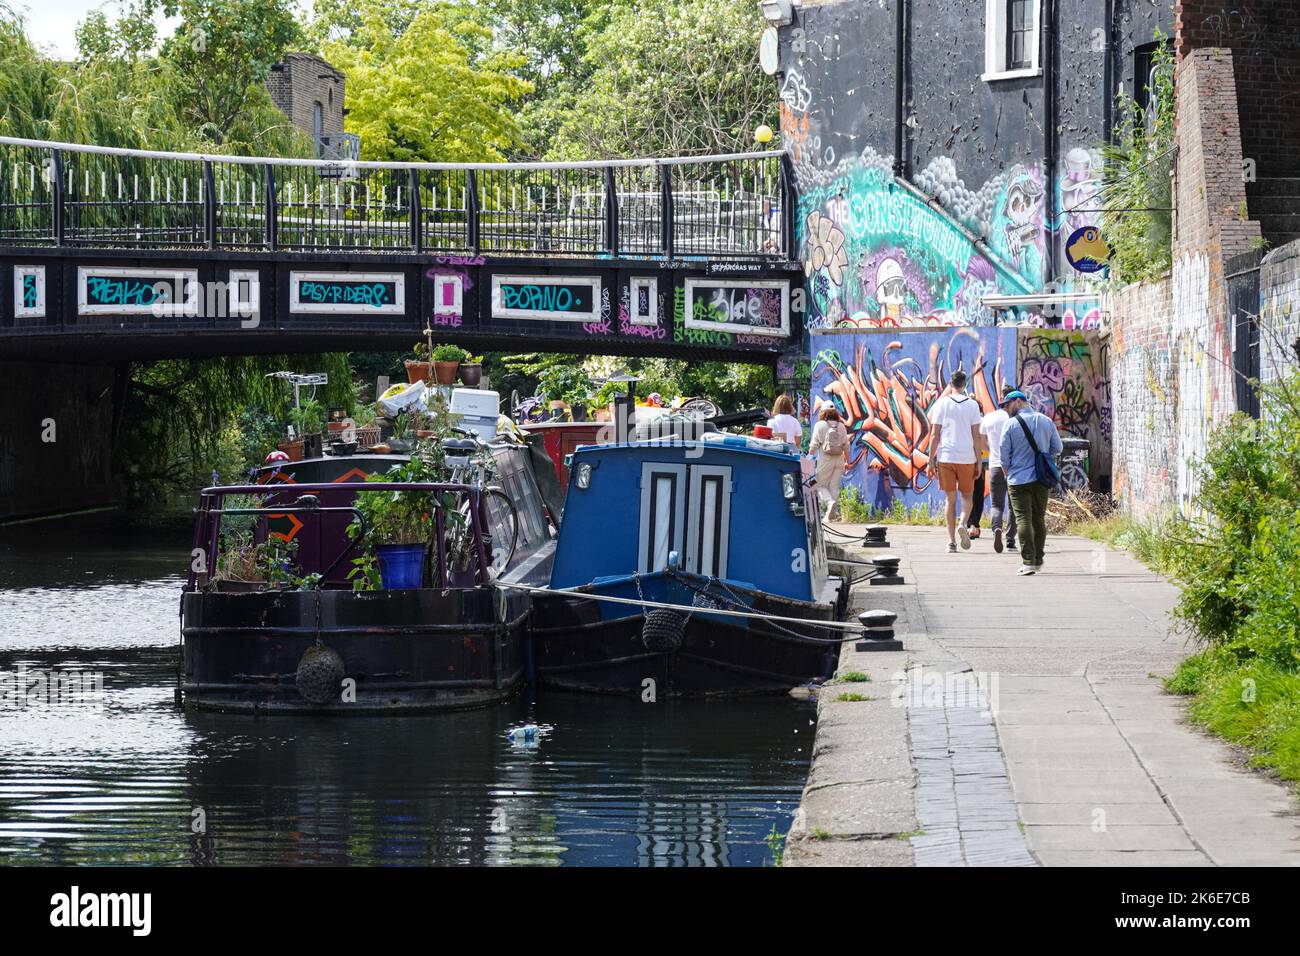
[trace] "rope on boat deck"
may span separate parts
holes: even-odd
[[[609,603],[667,609],[690,613],[695,612],[706,614],[762,620],[770,622],[785,622],[817,628],[854,632],[854,637],[842,639],[823,638],[804,635],[797,635],[807,640],[840,643],[859,639],[863,626],[859,623],[832,621],[817,621],[752,611],[747,612],[721,609],[703,608],[693,605],[681,605],[672,603],[595,594],[568,589],[562,589],[515,583],[503,583],[499,580],[495,583],[496,587],[517,589],[529,592],[579,598]]]

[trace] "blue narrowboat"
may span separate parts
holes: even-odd
[[[817,621],[842,621],[848,608],[849,582],[829,574],[816,494],[802,475],[798,453],[783,443],[709,431],[693,441],[674,437],[577,447],[571,457],[567,495],[548,590],[535,592],[530,630],[538,684],[581,691],[688,696],[775,693],[833,674],[838,658],[841,629],[815,626]]]

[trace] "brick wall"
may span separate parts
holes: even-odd
[[[1114,489],[1123,507],[1136,516],[1146,519],[1175,508],[1187,514],[1197,511],[1197,467],[1213,429],[1236,409],[1231,333],[1225,282],[1225,258],[1249,250],[1259,231],[1258,223],[1244,218],[1245,200],[1231,50],[1214,49],[1185,51],[1177,69],[1179,155],[1176,168],[1173,264],[1169,277],[1159,282],[1131,286],[1110,297]]]
[[[1300,337],[1300,240],[1273,250],[1264,259],[1260,272],[1260,382],[1266,385],[1297,366],[1297,357],[1294,344]],[[1261,404],[1262,415],[1269,415],[1269,406],[1266,396]]]
[[[1300,4],[1292,0],[1256,0],[1244,3],[1221,0],[1178,0],[1174,10],[1179,59],[1204,48],[1219,48],[1232,53],[1243,153],[1256,161],[1258,177],[1300,177],[1300,126],[1295,119],[1295,110],[1300,107]]]
[[[289,116],[293,124],[309,136],[313,135],[314,106],[318,101],[322,107],[322,135],[340,134],[343,130],[345,83],[343,75],[326,61],[313,55],[302,53],[291,53],[273,67],[266,84],[275,104]]]

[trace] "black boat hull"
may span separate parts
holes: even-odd
[[[197,709],[260,713],[332,713],[363,714],[460,709],[488,705],[511,697],[524,682],[528,601],[520,592],[504,593],[488,588],[470,589],[423,589],[359,592],[340,590],[233,593],[217,591],[186,592],[182,608],[183,658],[181,688],[186,705]],[[338,654],[342,675],[338,692],[325,701],[314,700],[297,675],[305,653],[319,644]]]
[[[839,631],[820,631],[821,640],[807,640],[790,632],[813,634],[815,629],[794,624],[709,616],[703,611],[692,613],[682,629],[680,645],[673,650],[656,650],[645,641],[645,615],[638,613],[614,618],[602,617],[601,603],[579,598],[535,594],[530,630],[538,685],[576,691],[640,695],[644,698],[733,696],[787,693],[793,687],[833,676],[839,656]],[[743,595],[754,611],[809,621],[835,620],[842,601],[825,604],[793,601],[776,596],[751,592]]]

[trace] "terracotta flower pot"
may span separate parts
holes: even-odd
[[[457,379],[457,374],[460,364],[457,360],[448,362],[441,361],[433,362],[434,370],[434,376],[438,385],[448,386],[453,385]]]
[[[405,366],[408,377],[408,383],[413,384],[420,381],[430,381],[432,376],[431,369],[431,363],[427,362],[411,360],[405,360]]]
[[[459,367],[459,376],[461,383],[468,387],[476,387],[480,384],[482,377],[482,366],[478,363],[462,363]]]
[[[285,452],[288,456],[290,461],[300,461],[303,457],[303,450],[304,442],[300,440],[280,442],[277,446],[279,450]]]

